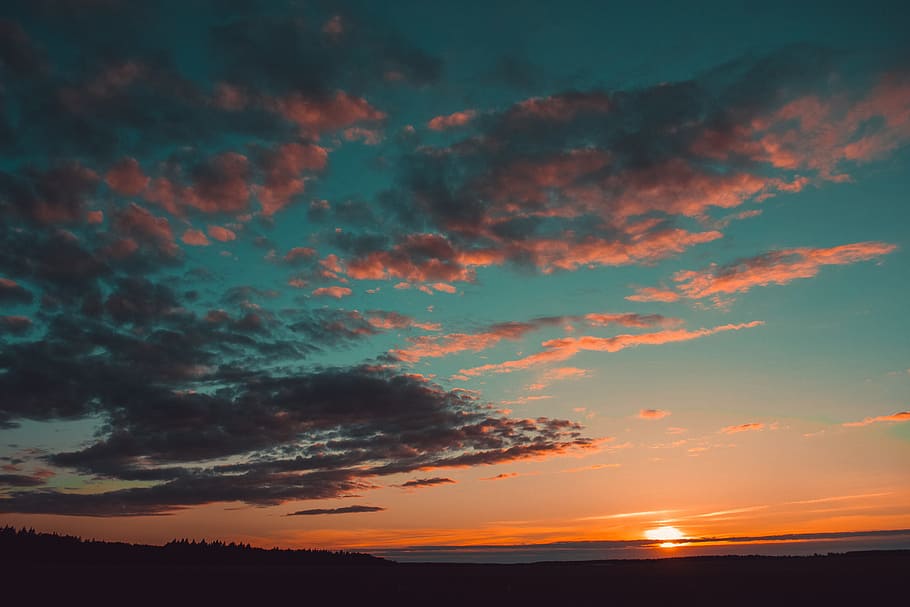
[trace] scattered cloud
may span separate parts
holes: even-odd
[[[403,488],[412,489],[423,488],[445,484],[453,484],[457,482],[450,478],[442,477],[431,477],[433,478],[414,479],[406,482],[400,485]]]
[[[659,420],[671,415],[670,411],[658,409],[641,409],[637,416],[639,419],[652,420]]]
[[[910,421],[910,411],[903,411],[892,414],[866,418],[861,421],[843,423],[842,425],[846,427],[857,427],[866,426],[874,423],[889,422],[899,422]]]
[[[354,505],[350,506],[333,508],[321,508],[302,510],[287,514],[286,516],[312,516],[317,515],[342,514],[379,512],[387,510],[386,508],[373,506],[359,505]]]

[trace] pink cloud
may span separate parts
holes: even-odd
[[[103,211],[97,210],[93,210],[86,213],[86,222],[91,225],[95,225],[103,223],[104,219],[104,215]]]
[[[338,286],[331,286],[329,287],[324,287],[318,288],[312,291],[312,296],[326,296],[338,299],[351,295],[352,291],[350,288]]]
[[[880,242],[860,242],[828,248],[796,248],[779,250],[743,260],[728,266],[713,265],[703,271],[680,271],[673,276],[677,291],[649,288],[639,289],[636,294],[626,298],[635,301],[674,301],[682,297],[697,299],[746,292],[757,286],[783,285],[798,279],[810,278],[817,275],[821,267],[828,265],[842,265],[871,260],[897,250],[896,245]]]
[[[437,336],[422,336],[409,339],[410,344],[407,348],[391,350],[391,354],[403,362],[416,362],[425,358],[436,358],[466,351],[478,352],[492,347],[503,340],[517,340],[530,332],[539,329],[542,324],[533,322],[527,323],[514,322],[494,325],[485,331],[471,334],[467,333],[453,333]]]
[[[294,247],[283,258],[286,263],[295,263],[301,260],[305,260],[312,259],[316,254],[315,249],[308,247]]]
[[[721,429],[720,432],[727,434],[731,434],[749,431],[759,431],[765,429],[765,424],[760,422],[756,423],[746,423],[738,425],[728,426]]]
[[[552,383],[556,381],[560,381],[572,379],[579,379],[589,376],[590,370],[573,367],[560,367],[549,370],[543,374],[539,381],[528,386],[528,390],[533,391],[539,391],[547,387]]]
[[[903,422],[910,421],[910,411],[902,411],[895,414],[872,417],[868,417],[861,421],[843,423],[842,425],[846,427],[857,427],[866,426],[874,423],[889,422]]]
[[[243,155],[231,151],[216,156],[194,169],[192,186],[183,192],[183,200],[187,205],[205,213],[235,213],[245,211],[248,207],[250,196],[250,188],[247,182],[250,172],[248,159]]]
[[[612,314],[594,313],[590,313],[582,317],[589,325],[601,327],[615,325],[638,328],[659,327],[671,328],[681,326],[683,321],[677,318],[670,318],[658,315],[645,315],[633,313],[616,313]]]
[[[724,130],[705,130],[693,145],[693,152],[715,159],[738,157],[768,164],[776,168],[790,170],[814,170],[820,179],[831,181],[843,181],[850,178],[842,172],[844,162],[864,162],[883,155],[910,141],[910,85],[905,76],[887,74],[865,95],[857,99],[844,94],[825,99],[812,95],[796,98],[747,124],[735,125]]]
[[[346,141],[361,141],[367,145],[377,145],[382,142],[383,136],[382,131],[378,129],[372,129],[360,127],[351,127],[344,129],[343,136]]]
[[[220,242],[227,242],[235,240],[236,236],[235,232],[223,227],[215,225],[210,225],[207,229],[209,236]]]
[[[365,99],[349,95],[339,90],[333,97],[321,98],[308,97],[300,93],[292,93],[283,97],[267,99],[265,103],[266,108],[278,113],[288,120],[297,124],[304,135],[318,137],[321,133],[335,131],[360,122],[376,122],[386,119],[386,114],[370,105]]]
[[[447,293],[452,294],[456,293],[457,289],[452,285],[445,283],[435,283],[431,285],[434,290]]]
[[[635,294],[625,297],[626,300],[638,302],[663,302],[668,303],[677,301],[682,297],[677,293],[668,289],[649,287],[643,287],[636,290]]]
[[[541,364],[567,360],[582,351],[618,352],[624,349],[641,345],[658,345],[688,341],[726,331],[746,329],[762,325],[764,321],[753,321],[748,323],[724,325],[708,329],[691,330],[679,329],[640,334],[626,334],[605,338],[588,336],[559,338],[543,342],[544,350],[520,359],[494,364],[488,364],[459,371],[462,376],[474,376],[486,373],[507,373]]]
[[[441,115],[433,118],[426,124],[430,130],[441,131],[466,125],[473,120],[476,115],[476,111],[470,109],[457,112],[447,115]]]
[[[127,235],[133,239],[146,242],[154,246],[161,252],[171,256],[175,255],[179,252],[179,248],[176,244],[168,219],[163,217],[157,217],[146,209],[134,203],[130,203],[127,207],[118,210],[114,218],[113,225],[114,230]]]
[[[415,282],[448,281],[472,281],[475,275],[459,258],[459,252],[446,237],[436,234],[411,234],[390,250],[373,252],[361,257],[350,260],[347,264],[348,275],[355,279],[384,279],[395,278]]]
[[[150,178],[143,173],[137,160],[130,157],[121,160],[112,167],[107,173],[105,177],[105,181],[109,187],[117,193],[126,196],[136,196],[142,192],[150,183]]]
[[[544,317],[525,322],[505,322],[492,325],[482,331],[474,333],[452,333],[444,335],[415,337],[408,340],[411,345],[406,348],[393,350],[390,352],[400,360],[407,362],[416,362],[424,358],[442,357],[461,352],[468,351],[478,352],[492,347],[503,340],[517,340],[532,332],[540,329],[578,321],[582,321],[595,326],[603,326],[614,324],[631,327],[676,326],[680,322],[675,319],[670,319],[657,315],[627,314],[590,314],[583,316],[568,316]],[[585,373],[584,369],[566,368],[565,373]],[[551,380],[561,378],[552,375]]]
[[[181,239],[185,244],[193,246],[208,246],[210,243],[207,237],[201,230],[191,229],[187,229],[184,233]]]
[[[608,95],[603,93],[595,92],[591,93],[569,93],[545,97],[536,97],[525,100],[517,104],[508,111],[508,118],[512,120],[533,120],[567,121],[572,119],[580,113],[607,113],[611,108],[611,102]]]
[[[293,196],[303,193],[305,187],[305,179],[303,174],[307,172],[320,172],[325,169],[328,159],[328,151],[323,147],[313,144],[288,143],[264,153],[260,162],[265,176],[263,184],[255,186],[254,190],[262,207],[263,215],[270,216],[285,207]]]
[[[639,419],[654,420],[659,420],[671,415],[670,411],[658,409],[641,409],[637,416]]]

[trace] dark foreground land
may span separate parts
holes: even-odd
[[[360,605],[411,604],[430,605],[522,604],[593,605],[905,605],[910,597],[910,551],[853,552],[809,557],[775,557],[737,556],[498,565],[400,564],[363,555],[317,551],[271,551],[220,544],[169,544],[169,548],[81,541],[41,555],[0,541],[0,565],[4,577],[3,596],[28,598],[7,604],[115,604],[141,604]],[[41,549],[48,549],[54,542],[44,542]]]

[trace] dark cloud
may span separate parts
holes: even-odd
[[[453,479],[444,477],[431,477],[433,478],[414,479],[401,484],[401,488],[422,488],[445,484],[452,484],[456,482]]]
[[[297,511],[289,514],[286,516],[305,516],[331,514],[337,514],[360,513],[385,511],[386,509],[382,507],[359,505],[350,506],[335,508],[328,508],[312,509]]]
[[[27,333],[32,327],[32,322],[29,318],[21,316],[0,316],[0,333],[6,333],[18,335]]]
[[[67,162],[43,171],[29,167],[22,169],[19,174],[0,173],[0,212],[11,211],[31,221],[44,224],[71,223],[82,220],[84,216],[87,199],[95,190],[99,179],[95,172],[75,162]]]
[[[5,304],[29,304],[34,300],[33,295],[25,288],[11,280],[0,278],[0,303]]]
[[[28,487],[39,486],[45,483],[45,479],[40,477],[20,474],[0,474],[0,487],[4,486],[11,487]]]
[[[124,321],[144,323],[155,317],[170,326],[151,329],[140,337],[113,329],[100,322],[54,320],[42,341],[9,344],[0,354],[1,421],[8,426],[20,419],[50,420],[95,417],[101,421],[99,440],[82,450],[46,455],[51,464],[113,479],[158,481],[150,488],[117,490],[89,496],[46,491],[14,493],[0,508],[9,511],[107,515],[137,515],[168,512],[181,507],[217,501],[242,501],[255,504],[273,504],[288,500],[333,497],[372,486],[371,477],[422,469],[500,462],[593,447],[576,424],[554,420],[513,420],[493,415],[470,394],[446,390],[416,376],[398,375],[384,368],[344,368],[279,375],[254,370],[265,366],[262,356],[281,343],[235,333],[210,320],[170,314],[157,304],[130,310]],[[123,283],[119,292],[151,289],[148,283]],[[172,303],[172,295],[162,290],[164,305]],[[244,371],[242,360],[259,360]],[[229,457],[235,463],[215,463]]]
[[[44,57],[42,52],[37,48],[19,23],[8,19],[0,19],[0,66],[18,78],[30,78],[38,75],[45,67]]]
[[[830,99],[847,99],[865,112],[888,113],[880,64],[873,76],[857,78],[844,72],[844,55],[801,45],[765,56],[744,58],[703,73],[690,80],[624,90],[570,90],[544,97],[531,97],[503,109],[478,115],[469,136],[442,146],[417,145],[397,161],[397,186],[377,198],[387,212],[376,230],[334,242],[345,251],[351,276],[358,279],[473,280],[477,268],[507,264],[547,272],[597,266],[651,263],[724,235],[705,220],[713,213],[802,189],[812,182],[844,179],[837,173],[859,159],[848,148],[864,129]],[[834,150],[812,118],[811,100],[833,121]],[[891,150],[898,134],[866,137],[870,149]]]

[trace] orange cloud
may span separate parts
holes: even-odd
[[[678,326],[682,321],[658,315],[645,315],[630,313],[616,313],[612,314],[593,313],[582,316],[563,316],[538,318],[527,322],[506,322],[492,325],[485,330],[475,333],[454,333],[438,336],[425,336],[408,339],[411,345],[406,348],[392,350],[392,354],[400,360],[407,362],[416,362],[424,358],[435,358],[466,351],[476,352],[490,348],[503,340],[518,340],[533,331],[550,326],[557,326],[565,323],[581,321],[592,326],[618,325],[637,328],[661,326]],[[573,368],[565,368],[566,377],[583,375],[587,371]],[[555,375],[545,377],[545,382],[564,378]],[[541,389],[541,385],[533,389]]]
[[[105,181],[109,187],[117,193],[126,196],[136,196],[148,186],[150,179],[148,176],[144,175],[136,159],[127,157],[115,164],[108,172],[105,177]]]
[[[182,236],[182,240],[185,244],[193,246],[208,246],[210,243],[207,237],[201,230],[191,229],[187,229]]]
[[[303,134],[312,137],[318,137],[321,133],[335,131],[360,122],[376,122],[386,118],[386,114],[370,105],[365,99],[349,95],[339,90],[333,97],[323,98],[312,98],[300,93],[292,93],[283,97],[266,99],[264,103],[266,109],[273,111],[299,126]]]
[[[898,246],[886,243],[870,241],[849,244],[826,248],[811,248],[807,247],[777,250],[724,266],[711,265],[707,270],[678,272],[672,277],[677,284],[677,292],[652,288],[637,289],[636,294],[625,298],[634,301],[674,301],[679,298],[699,299],[746,292],[757,286],[778,285],[788,284],[794,280],[815,277],[823,265],[844,265],[873,259],[894,252]]]
[[[264,215],[270,216],[286,206],[293,196],[303,193],[305,186],[304,172],[313,172],[322,171],[327,166],[328,152],[324,147],[313,144],[288,143],[263,154],[261,161],[265,178],[262,184],[254,187]]]
[[[640,419],[654,420],[658,420],[671,415],[671,411],[656,409],[641,409],[637,416]]]
[[[466,125],[476,116],[476,111],[471,109],[457,112],[447,115],[442,115],[434,117],[427,124],[428,128],[435,131],[441,131]]]
[[[649,287],[644,287],[636,290],[636,294],[625,297],[626,300],[638,302],[660,302],[669,303],[678,301],[681,297],[678,293],[668,289]]]
[[[910,421],[910,411],[903,411],[894,414],[874,417],[868,417],[861,421],[844,423],[843,426],[848,427],[859,427],[881,422],[901,422]]]
[[[560,121],[564,122],[572,119],[580,113],[605,113],[609,111],[612,105],[608,94],[597,92],[574,92],[544,97],[538,97],[530,98],[518,103],[509,112],[508,118],[512,121],[537,120]]]
[[[221,242],[226,242],[236,240],[236,235],[233,231],[223,227],[212,225],[207,228],[209,236]]]
[[[104,222],[104,215],[103,211],[99,210],[93,210],[86,213],[86,223],[96,225]]]
[[[588,336],[560,338],[543,342],[544,350],[521,359],[495,364],[488,364],[469,369],[461,369],[460,376],[474,376],[489,372],[496,373],[506,373],[527,368],[544,363],[567,360],[582,351],[593,351],[616,352],[639,345],[658,345],[691,340],[721,332],[755,327],[764,324],[763,321],[753,321],[748,323],[723,325],[709,329],[702,329],[691,331],[683,329],[671,330],[640,334],[626,334],[605,338]]]
[[[745,423],[744,424],[728,426],[719,431],[726,434],[731,434],[748,431],[759,431],[765,428],[765,423]]]
[[[332,286],[330,287],[326,287],[318,288],[312,291],[312,296],[326,296],[338,299],[351,295],[352,291],[350,288],[338,286]]]

